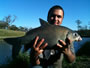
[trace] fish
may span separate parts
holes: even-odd
[[[39,42],[43,37],[45,39],[44,43],[42,45],[46,43],[48,43],[48,46],[44,49],[50,50],[51,49],[55,49],[56,48],[57,49],[55,45],[58,43],[60,43],[59,40],[63,40],[64,42],[68,37],[72,42],[77,41],[81,41],[82,39],[80,35],[76,32],[67,27],[63,26],[59,26],[50,24],[46,21],[40,18],[39,21],[40,19],[40,24],[42,25],[36,28],[34,28],[27,32],[24,36],[18,37],[9,38],[5,38],[4,41],[13,46],[12,49],[12,55],[14,59],[17,55],[18,55],[20,50],[23,44],[25,48],[25,51],[27,51],[30,47],[31,49],[34,43],[36,35],[37,36],[39,36]]]

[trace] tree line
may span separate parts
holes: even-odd
[[[77,26],[77,30],[78,28],[77,32],[83,37],[90,37],[90,22],[88,22],[88,25],[81,26],[82,23],[81,20],[76,20]]]
[[[90,30],[90,22],[88,22],[88,25],[81,26],[82,22],[82,21],[78,19],[79,20],[76,20],[78,32],[80,30]]]
[[[11,30],[24,31],[26,32],[30,29],[32,28],[29,28],[21,26],[17,27],[18,26],[11,24],[14,23],[17,17],[18,16],[12,15],[14,16],[9,15],[7,16],[6,16],[2,19],[4,20],[0,20],[0,29],[6,29]]]
[[[0,20],[0,29],[6,29],[11,30],[24,31],[26,32],[30,30],[31,29],[33,28],[29,28],[21,26],[17,27],[18,26],[11,24],[14,23],[17,18],[17,16],[13,15],[14,16],[9,15],[7,16],[6,16],[2,19],[4,20]],[[81,20],[77,19],[79,20],[76,20],[77,26],[77,30],[76,31],[82,36],[89,36],[90,38],[90,22],[88,22],[88,25],[81,26],[82,23]]]

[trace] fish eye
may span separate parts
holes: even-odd
[[[77,33],[73,33],[73,36],[77,36],[78,34]]]

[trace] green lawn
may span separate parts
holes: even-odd
[[[19,31],[8,30],[4,29],[0,29],[0,40],[2,40],[4,38],[13,37],[17,37],[25,35],[25,32]]]
[[[68,63],[64,61],[63,64],[63,68],[90,68],[90,57],[88,56],[76,56],[76,60],[75,63],[71,64]]]

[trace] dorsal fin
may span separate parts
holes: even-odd
[[[41,26],[48,26],[50,24],[48,22],[40,18],[39,18]]]

